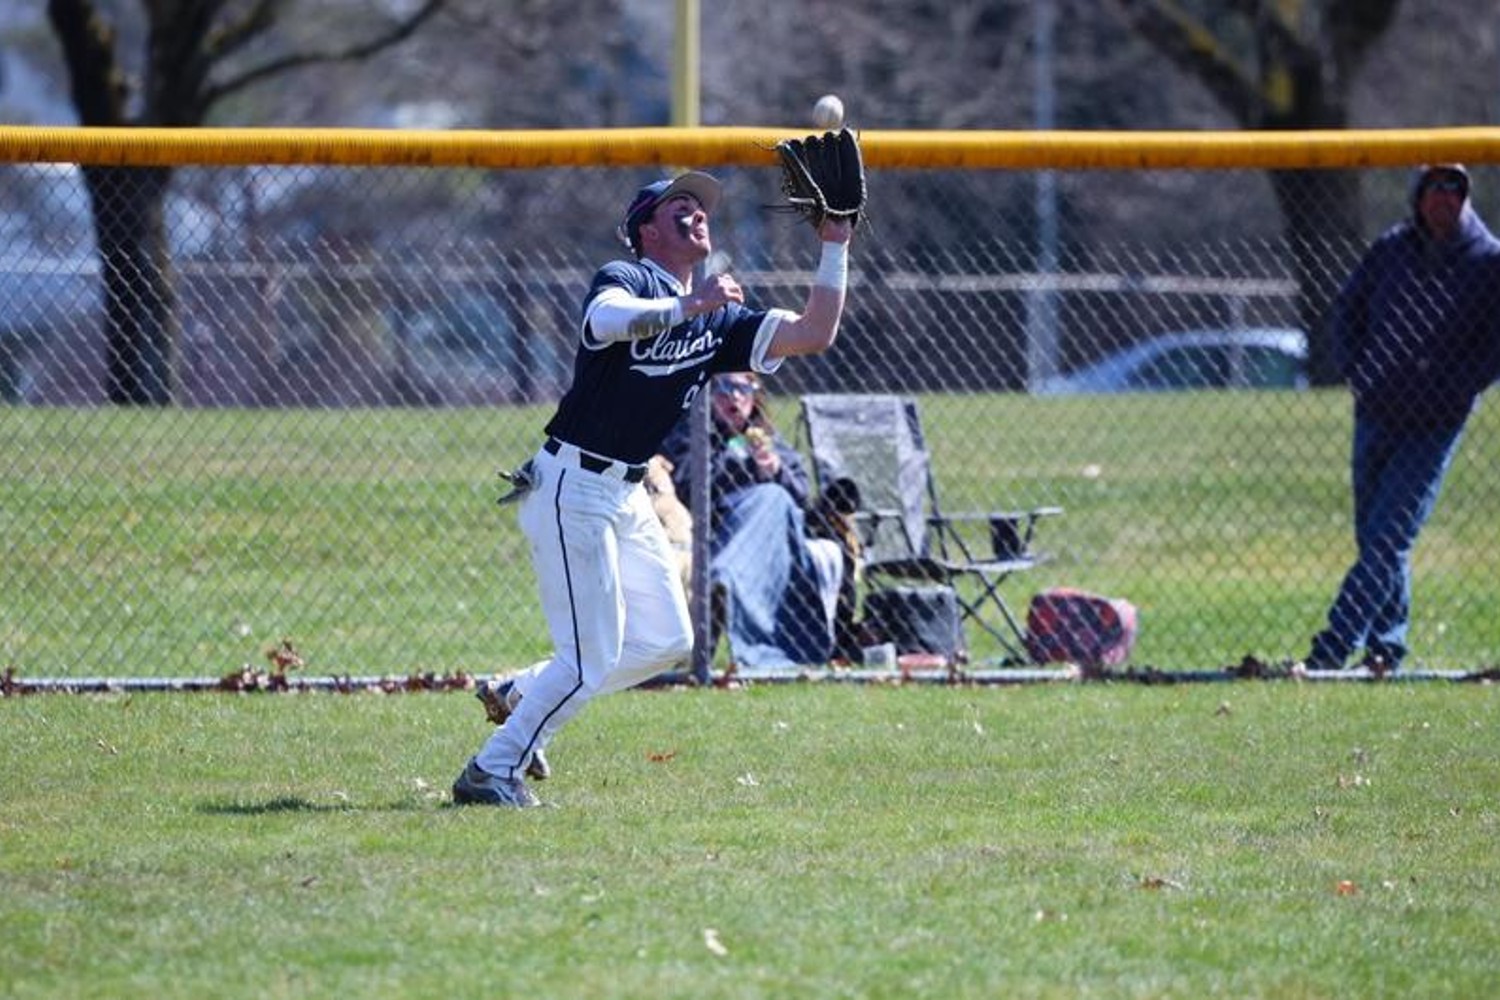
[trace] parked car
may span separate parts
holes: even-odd
[[[1035,391],[1040,394],[1112,393],[1215,389],[1307,389],[1308,382],[1306,371],[1308,352],[1306,333],[1290,328],[1196,329],[1159,335],[1116,352],[1071,373],[1044,381]]]

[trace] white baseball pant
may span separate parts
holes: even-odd
[[[532,753],[547,746],[552,736],[593,697],[634,686],[687,658],[692,650],[692,625],[674,553],[643,486],[619,478],[620,464],[601,474],[578,467],[576,450],[566,445],[557,456],[541,450],[532,462],[537,486],[519,505],[519,523],[529,541],[543,609],[553,644],[553,656],[515,678],[522,700],[504,724],[495,730],[476,758],[484,771],[506,778],[520,778]]]

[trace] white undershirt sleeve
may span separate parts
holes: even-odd
[[[751,369],[762,374],[775,374],[785,359],[767,357],[767,353],[781,324],[795,319],[794,312],[778,308],[768,310],[756,333],[751,352]]]
[[[599,293],[590,304],[584,319],[585,330],[596,343],[614,342],[649,338],[670,329],[683,321],[683,307],[679,298],[647,299],[631,296],[624,288],[609,288]]]

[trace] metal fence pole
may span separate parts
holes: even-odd
[[[709,436],[709,392],[706,384],[690,406],[690,480],[692,484],[691,507],[693,516],[691,592],[689,596],[694,638],[691,666],[692,677],[699,683],[706,684],[710,681],[714,647],[710,562],[712,485],[710,481]]]

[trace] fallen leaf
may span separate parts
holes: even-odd
[[[1336,894],[1340,896],[1353,896],[1358,893],[1358,889],[1355,883],[1349,880],[1341,880],[1336,884],[1335,889]]]
[[[1161,876],[1143,876],[1138,883],[1140,888],[1152,890],[1171,889],[1180,890],[1184,888],[1183,884],[1174,880]]]
[[[290,639],[282,638],[278,645],[266,650],[264,655],[271,663],[273,667],[273,674],[282,674],[288,669],[300,668],[304,666],[303,658]]]
[[[648,752],[647,757],[648,761],[654,763],[664,763],[672,760],[677,754],[676,749],[668,751],[660,751]]]
[[[719,939],[718,932],[713,928],[705,928],[703,931],[703,937],[705,946],[710,952],[719,957],[725,957],[729,954],[728,950]]]

